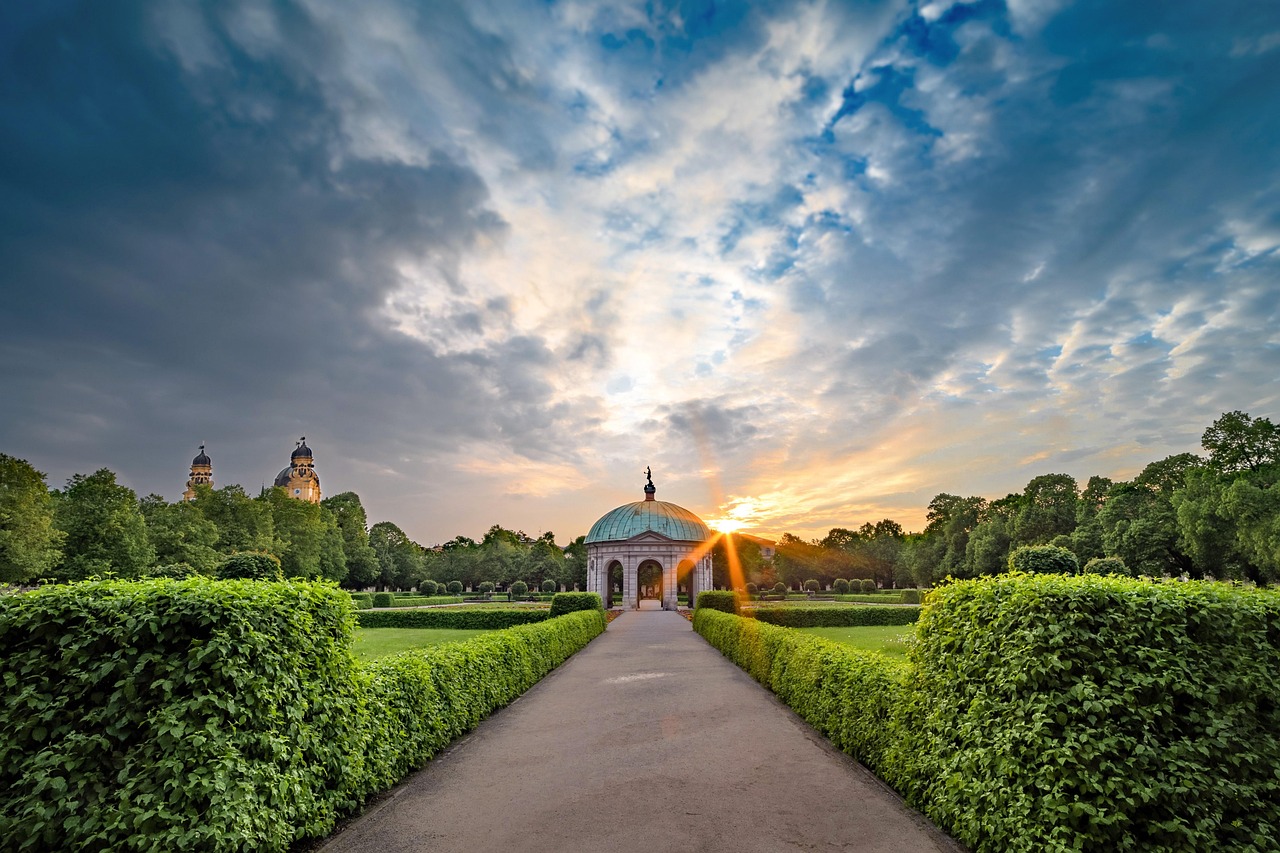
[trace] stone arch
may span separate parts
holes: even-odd
[[[696,594],[702,590],[698,587],[698,575],[695,564],[691,559],[685,558],[678,563],[676,575],[678,584],[685,588],[688,598],[688,606],[693,607],[696,602]]]
[[[634,606],[638,607],[641,600],[648,599],[664,600],[665,594],[665,570],[662,561],[654,556],[646,556],[637,563]]]
[[[604,590],[601,595],[606,608],[611,607],[615,593],[622,594],[625,578],[625,569],[622,562],[615,559],[607,562],[604,571]]]

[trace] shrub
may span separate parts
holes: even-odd
[[[748,582],[745,587],[745,591],[750,595],[755,595],[758,591],[758,586],[754,583]]]
[[[447,583],[446,588],[447,592],[451,595],[461,595],[463,592],[463,584],[459,581],[455,580]]]
[[[1079,574],[1079,561],[1075,554],[1068,549],[1050,545],[1023,546],[1016,549],[1011,553],[1008,562],[1009,570],[1037,574]]]
[[[496,585],[490,581],[484,581],[479,584],[477,590],[479,592],[486,595],[493,593]]]
[[[152,567],[146,573],[146,577],[155,578],[185,579],[196,576],[201,573],[185,561],[166,565]]]
[[[522,581],[515,581],[510,587],[509,592],[513,597],[522,598],[528,594],[528,585]]]
[[[816,592],[820,590],[821,586],[816,579],[808,579],[803,583],[804,590],[808,592]]]
[[[393,598],[391,606],[400,607],[414,607],[434,605],[453,604],[464,601],[460,596],[434,596],[398,595]]]
[[[901,602],[905,604],[921,604],[921,592],[917,589],[903,589],[901,592]]]
[[[866,593],[875,593],[878,589],[877,584],[873,579],[865,578],[860,581],[861,592]]]
[[[547,578],[542,582],[541,587],[542,592],[550,594],[557,592],[557,584],[553,579]]]
[[[239,552],[226,559],[217,569],[217,577],[221,579],[244,579],[274,581],[283,581],[280,559],[266,552]]]
[[[421,595],[429,597],[437,595],[440,589],[440,584],[433,580],[429,579],[424,579],[418,583],[418,590]]]
[[[603,611],[603,602],[599,594],[592,592],[563,592],[553,595],[550,612],[553,617],[580,610],[598,610]]]
[[[787,587],[785,583],[778,581],[773,588],[774,594],[779,595],[785,595],[787,592]]]
[[[696,598],[695,609],[708,609],[721,611],[726,613],[735,614],[739,612],[738,594],[731,591],[724,591],[708,590],[699,593]]]
[[[850,583],[847,579],[839,578],[833,582],[833,592],[838,595],[844,595],[850,593]]]
[[[378,592],[372,595],[372,606],[376,608],[383,608],[395,606],[395,596],[389,592]]]
[[[892,779],[918,807],[973,850],[1259,851],[1280,849],[1280,654],[1280,596],[1274,591],[1241,589],[1210,582],[1153,582],[1114,577],[1011,574],[946,585],[932,592],[908,657],[915,667],[914,688],[903,703],[901,764]]]
[[[920,614],[920,608],[892,607],[792,607],[786,606],[774,607],[758,607],[751,613],[758,621],[784,627],[796,628],[805,627],[839,627],[885,625],[906,625],[916,622]]]
[[[100,581],[50,586],[20,596],[0,597],[0,731],[0,837],[6,850],[285,850],[298,836],[326,834],[339,810],[352,805],[342,774],[349,754],[358,749],[359,683],[350,647],[352,613],[348,595],[327,584],[192,580]]]
[[[693,628],[732,661],[739,665],[841,749],[881,774],[888,764],[896,732],[890,723],[909,670],[905,664],[878,653],[853,649],[814,636],[701,607],[694,612]]]
[[[520,625],[537,623],[551,618],[549,611],[540,609],[481,609],[448,608],[435,610],[403,610],[363,611],[357,614],[358,623],[361,628],[421,628],[495,630]]]
[[[357,610],[370,609],[373,605],[373,596],[366,593],[353,593],[351,596],[352,603]]]
[[[1122,559],[1118,557],[1096,557],[1089,560],[1085,565],[1083,571],[1092,574],[1104,574],[1126,575],[1130,574]]]

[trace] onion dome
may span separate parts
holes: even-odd
[[[285,468],[278,474],[273,483],[274,486],[281,487],[287,487],[293,470],[291,466]]]
[[[620,506],[607,513],[593,524],[585,540],[585,544],[625,541],[645,532],[654,532],[673,540],[689,542],[702,542],[711,538],[711,532],[705,523],[693,512],[674,503],[656,500],[654,496],[656,490],[650,478],[644,490],[646,499]]]
[[[305,458],[309,459],[313,458],[312,450],[305,444],[305,436],[299,439],[298,445],[291,455],[291,459],[296,460]]]
[[[201,466],[211,466],[211,458],[205,454],[205,445],[201,444],[199,447],[199,454],[192,460],[192,467]]]

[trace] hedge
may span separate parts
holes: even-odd
[[[22,595],[0,598],[0,731],[0,836],[9,850],[283,850],[299,835],[327,833],[340,810],[354,804],[342,785],[346,756],[359,746],[352,724],[362,707],[349,640],[353,621],[349,596],[332,586],[195,578],[189,580],[97,581],[44,587]]]
[[[909,667],[904,663],[875,652],[859,650],[811,635],[702,607],[694,611],[693,628],[736,664],[748,672],[842,750],[883,776],[889,751],[895,735],[891,720]]]
[[[603,601],[599,593],[589,592],[561,592],[553,595],[550,613],[553,617],[580,610],[594,610],[603,611]]]
[[[736,615],[739,611],[739,603],[738,594],[732,591],[705,590],[699,593],[696,599],[696,609],[708,608]]]
[[[887,604],[897,604],[904,603],[904,595],[907,590],[886,592],[838,594],[833,596],[834,601],[846,603]]]
[[[370,609],[373,605],[373,595],[368,593],[351,593],[350,596],[354,607],[358,610]]]
[[[459,596],[452,596],[448,595],[436,596],[399,595],[394,598],[390,604],[377,606],[400,607],[414,607],[461,603],[463,599]]]
[[[931,593],[901,671],[889,657],[872,664],[818,638],[707,610],[695,611],[694,628],[818,728],[900,790],[910,803],[977,853],[1003,851],[1274,851],[1280,848],[1280,603],[1280,593],[1207,582],[1154,582],[1115,577],[1011,574],[948,584]],[[865,609],[861,612],[916,612],[912,609]]]
[[[372,595],[372,603],[374,608],[384,608],[394,606],[395,600],[394,594],[389,592],[377,592]]]
[[[348,595],[328,584],[198,580],[102,581],[53,586],[0,600],[0,731],[0,836],[5,850],[84,849],[202,851],[284,851],[299,839],[324,836],[372,793],[385,789],[496,708],[509,702],[605,628],[601,612],[581,613],[359,665],[351,653],[353,614]]]
[[[491,630],[542,622],[552,617],[550,611],[530,608],[512,609],[480,609],[450,608],[423,610],[375,610],[358,612],[356,616],[360,628],[423,628],[446,629],[474,629]]]
[[[905,625],[913,623],[920,617],[920,607],[820,607],[775,607],[763,606],[744,611],[744,615],[751,616],[762,622],[789,628],[814,627],[837,627],[887,625]]]

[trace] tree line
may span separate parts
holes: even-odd
[[[153,576],[217,575],[220,566],[235,554],[266,553],[278,559],[285,577],[334,580],[349,589],[412,589],[428,579],[443,583],[457,579],[470,588],[485,580],[504,585],[518,579],[535,584],[551,578],[559,586],[585,585],[586,561],[582,536],[566,550],[557,546],[551,533],[535,538],[494,525],[479,543],[461,535],[434,550],[414,542],[394,523],[383,521],[370,525],[358,494],[346,491],[315,504],[291,498],[278,486],[251,498],[240,485],[194,487],[195,499],[170,503],[155,493],[140,499],[108,469],[71,476],[64,489],[48,489],[44,475],[24,460],[0,453],[0,583],[67,582],[110,575],[126,579]]]
[[[1184,452],[1150,463],[1132,480],[1118,482],[1102,476],[1091,476],[1082,486],[1068,474],[1047,474],[1033,478],[1022,491],[994,500],[941,493],[929,503],[925,530],[908,534],[890,518],[854,529],[834,528],[823,538],[807,541],[787,533],[778,542],[772,563],[761,558],[759,544],[742,537],[721,540],[716,547],[716,586],[729,586],[727,547],[734,547],[746,581],[769,587],[780,581],[795,589],[811,578],[826,586],[838,578],[875,580],[880,587],[928,587],[944,577],[969,578],[1006,571],[1011,553],[1021,546],[1052,545],[1072,551],[1081,567],[1096,558],[1117,558],[1132,576],[1212,578],[1272,584],[1280,578],[1280,429],[1271,420],[1236,411],[1221,415],[1202,435],[1203,456]]]

